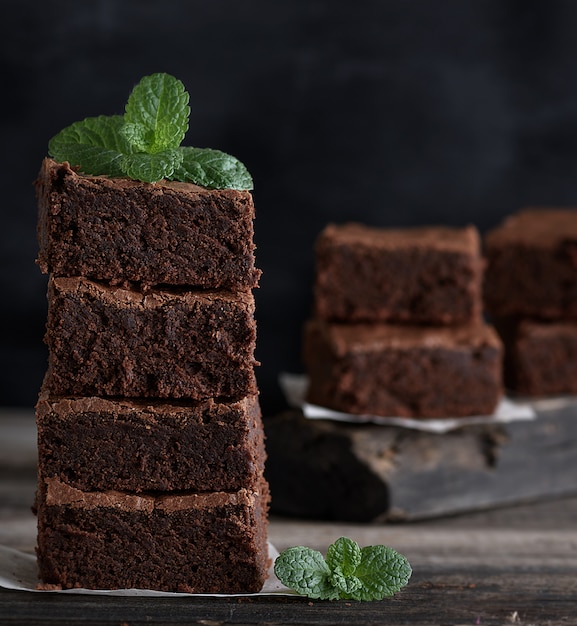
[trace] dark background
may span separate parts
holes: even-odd
[[[482,233],[525,204],[575,205],[577,196],[577,1],[345,0],[161,0],[43,1],[3,0],[0,36],[2,198],[0,214],[0,406],[33,406],[47,362],[43,343],[46,280],[36,267],[36,203],[32,186],[50,137],[67,125],[88,116],[120,113],[131,89],[143,75],[163,70],[182,80],[191,96],[191,121],[185,144],[217,148],[234,154],[246,164],[255,180],[257,262],[264,272],[257,298],[259,378],[265,415],[285,405],[276,381],[279,370],[299,371],[300,328],[310,309],[315,237],[327,222],[354,220],[377,225],[476,224]]]

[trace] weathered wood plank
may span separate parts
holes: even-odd
[[[470,426],[442,435],[393,427],[306,419],[296,410],[265,420],[268,454],[267,474],[273,496],[273,511],[294,516],[330,520],[358,521],[413,520],[577,493],[577,403],[570,406],[539,411],[538,420],[496,425]]]
[[[412,624],[418,626],[429,626],[442,624],[463,625],[545,624],[552,626],[571,624],[577,609],[574,573],[565,570],[513,571],[505,573],[487,568],[456,570],[437,567],[432,570],[416,572],[409,586],[393,598],[377,602],[326,602],[297,597],[269,597],[213,599],[191,597],[162,599],[96,597],[0,591],[0,616],[2,623],[31,625],[38,624],[129,624],[133,626],[146,623],[163,624],[342,624]]]

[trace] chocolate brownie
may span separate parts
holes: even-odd
[[[45,158],[36,185],[39,208],[38,232],[39,248],[38,264],[44,273],[50,272],[57,276],[83,276],[115,283],[136,282],[149,285],[166,284],[215,289],[246,290],[256,286],[261,272],[255,268],[253,234],[254,204],[249,191],[223,190],[209,190],[187,183],[164,181],[152,184],[132,180],[77,174],[67,163],[61,164]]]
[[[36,407],[38,434],[39,471],[41,477],[57,478],[73,487],[86,491],[102,491],[111,490],[135,492],[157,491],[230,491],[242,488],[254,489],[262,476],[265,458],[263,429],[257,396],[249,396],[237,402],[221,402],[211,399],[199,403],[181,404],[157,401],[108,400],[97,397],[53,400],[42,396]]]
[[[388,416],[445,417],[492,414],[502,394],[501,369],[502,345],[494,329],[480,322],[460,327],[426,327],[378,324],[331,324],[312,319],[305,327],[303,358],[310,377],[308,402],[351,414],[368,414]]]
[[[316,245],[315,312],[317,317],[327,320],[347,322],[400,322],[418,324],[447,325],[471,322],[480,318],[482,300],[481,294],[483,264],[478,232],[472,225],[465,228],[430,227],[395,229],[385,229],[351,223],[343,225],[328,225],[318,237]]]
[[[256,329],[254,317],[254,298],[250,292],[206,292],[154,290],[143,292],[114,287],[80,278],[50,278],[48,293],[48,316],[46,340],[49,350],[49,365],[43,389],[51,396],[108,396],[204,399],[212,397],[243,397],[257,392],[254,372]]]
[[[38,531],[38,566],[43,588],[141,588],[177,592],[210,593],[243,593],[260,591],[266,578],[269,565],[266,518],[269,498],[267,484],[263,481],[258,490],[241,489],[233,492],[189,493],[162,495],[136,495],[113,491],[99,492],[84,492],[55,479],[46,479],[40,486],[37,497]]]
[[[577,319],[577,210],[565,209],[526,209],[508,218],[499,226],[488,233],[485,238],[485,252],[487,259],[484,293],[487,310],[496,317],[523,316],[547,319]]]
[[[543,396],[555,394],[577,394],[577,322],[538,322],[527,319],[518,320],[510,319],[496,321],[496,325],[502,337],[505,347],[504,376],[506,386],[515,392],[530,396]]]

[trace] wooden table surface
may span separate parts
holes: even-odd
[[[0,624],[118,625],[163,624],[347,624],[483,625],[577,625],[577,496],[513,507],[409,524],[369,525],[331,523],[272,518],[269,533],[271,542],[280,550],[292,545],[304,544],[323,551],[339,536],[349,536],[363,545],[384,543],[407,555],[414,572],[410,584],[393,598],[377,602],[322,602],[294,596],[265,596],[241,598],[125,598],[0,590]],[[33,553],[35,542],[35,520],[30,510],[35,486],[35,431],[32,411],[0,411],[0,544]]]

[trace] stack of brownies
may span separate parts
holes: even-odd
[[[459,228],[437,227],[382,229],[356,224],[328,225],[317,239],[313,319],[307,322],[304,333],[303,360],[309,375],[308,402],[345,413],[426,418],[492,414],[502,394],[501,368],[502,346],[495,330],[481,321],[483,264],[478,233],[474,227]]]
[[[161,181],[155,184],[79,174],[67,165],[45,159],[36,184],[39,203],[39,266],[49,277],[47,334],[49,365],[37,407],[39,466],[37,501],[39,573],[44,588],[147,588],[168,591],[205,592],[259,592],[269,566],[266,534],[269,493],[263,474],[265,457],[263,432],[254,369],[255,329],[253,290],[261,274],[254,266],[253,222],[254,208],[250,192],[205,189],[191,184]]]
[[[523,395],[577,394],[577,209],[526,209],[509,218],[485,236],[485,252],[487,259],[485,286],[486,306],[503,338],[505,346],[505,380],[507,387]]]

